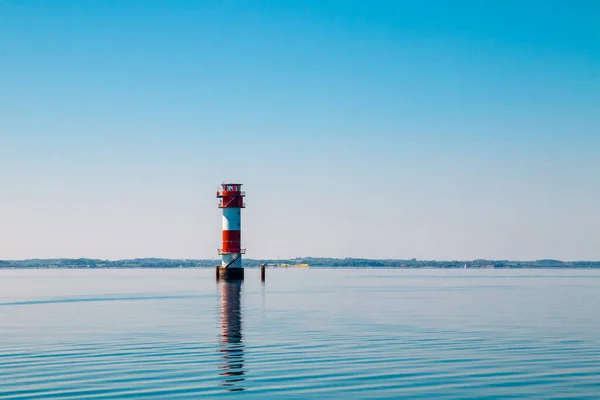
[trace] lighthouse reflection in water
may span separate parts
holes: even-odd
[[[233,282],[221,282],[221,340],[220,351],[222,355],[223,362],[220,373],[221,378],[221,385],[231,391],[240,391],[244,390],[243,386],[244,376],[244,361],[240,296],[241,292],[241,281]]]

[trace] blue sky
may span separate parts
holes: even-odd
[[[0,197],[0,259],[59,257],[127,258],[134,257],[215,258],[220,236],[220,216],[213,193],[222,180],[243,181],[248,195],[243,221],[243,241],[250,258],[310,256],[441,259],[600,259],[600,23],[600,4],[593,1],[100,1],[0,1]]]

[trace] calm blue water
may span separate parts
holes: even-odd
[[[0,399],[195,399],[199,397],[240,396],[252,398],[547,398],[600,398],[600,270],[450,270],[313,269],[267,270],[267,283],[262,286],[256,269],[246,271],[246,281],[241,285],[215,283],[213,269],[190,270],[0,270]]]

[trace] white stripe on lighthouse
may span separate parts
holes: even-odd
[[[227,267],[225,266],[229,265],[229,268],[240,268],[242,267],[242,263],[241,256],[238,257],[236,261],[230,264],[230,263],[234,258],[238,256],[238,254],[223,254],[222,257],[222,267]]]
[[[241,208],[223,208],[223,213],[222,230],[226,231],[227,230],[241,230]]]

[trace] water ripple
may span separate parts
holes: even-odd
[[[161,292],[164,276],[144,280],[136,293],[99,294],[93,274],[87,282],[80,275],[69,291],[69,282],[61,283],[61,293],[50,290],[36,298],[4,299],[0,313],[0,399],[194,399],[200,396],[215,397],[241,394],[250,398],[445,398],[449,399],[488,398],[600,398],[600,293],[589,272],[557,278],[556,271],[512,275],[510,285],[496,284],[508,280],[504,270],[501,277],[483,271],[458,285],[455,279],[433,273],[408,275],[400,271],[380,271],[373,277],[363,270],[296,271],[291,279],[272,271],[265,286],[249,280],[243,284],[213,283],[211,271],[191,270],[174,274],[187,289],[190,281],[199,287],[197,292]],[[81,295],[82,285],[89,285],[90,295]],[[27,279],[22,282],[12,279],[9,285],[27,285]],[[6,284],[0,279],[0,293]]]

